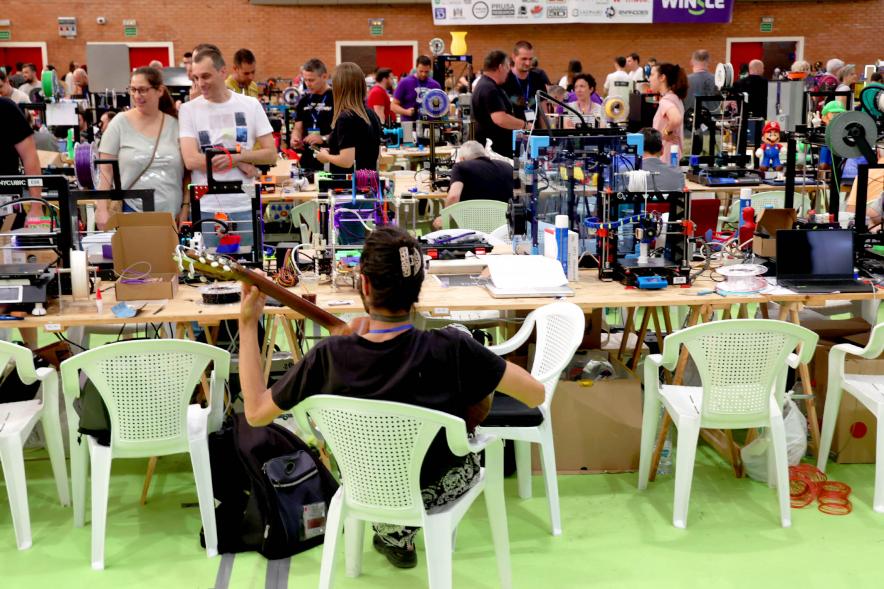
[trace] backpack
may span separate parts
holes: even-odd
[[[219,553],[256,551],[268,559],[286,558],[323,543],[329,502],[338,488],[338,484],[310,447],[285,427],[275,424],[262,427],[250,427],[243,414],[234,414],[225,421],[220,430],[209,435],[209,445]],[[201,543],[206,544],[201,530]]]

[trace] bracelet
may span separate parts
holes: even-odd
[[[233,159],[233,158],[229,150],[222,146],[219,146],[220,151],[221,150],[227,155],[229,164],[228,170],[232,170],[234,166]]]
[[[189,206],[188,207],[192,204],[189,202],[185,202],[181,204],[182,208],[185,206]]]

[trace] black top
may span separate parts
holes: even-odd
[[[748,93],[748,105],[750,116],[762,118],[766,119],[767,115],[768,81],[760,75],[749,75],[735,82],[733,89],[737,92],[743,92]]]
[[[0,139],[0,176],[19,175],[20,159],[15,146],[33,133],[23,113],[13,101],[7,98],[0,98]]]
[[[358,115],[352,111],[341,111],[329,138],[329,152],[333,155],[338,155],[342,149],[355,148],[356,158],[356,169],[376,170],[382,136],[382,127],[380,121],[373,110],[366,110],[371,123],[370,125]],[[330,171],[334,174],[345,174],[353,171],[349,168],[345,169],[331,164]]]
[[[305,138],[314,129],[318,129],[321,135],[326,136],[332,131],[333,105],[333,93],[330,87],[324,94],[304,94],[299,101],[295,109],[295,122],[302,122]],[[316,160],[311,149],[304,148],[300,162],[301,167],[316,170],[322,169],[322,164]]]
[[[503,88],[510,102],[513,106],[513,115],[523,120],[526,120],[525,110],[534,111],[536,100],[536,91],[541,90],[546,91],[549,80],[541,70],[531,69],[524,80],[520,80],[510,71],[504,84]]]
[[[476,124],[475,133],[476,140],[485,147],[486,139],[491,139],[493,143],[493,149],[496,153],[508,157],[512,157],[512,131],[496,125],[491,118],[491,114],[497,112],[505,112],[513,115],[513,108],[502,88],[487,76],[482,76],[477,83],[472,95],[471,103],[474,119]]]
[[[459,201],[478,199],[486,199],[507,202],[513,197],[513,167],[508,163],[498,160],[493,160],[487,157],[480,157],[475,159],[462,161],[455,164],[452,169],[450,178],[451,182],[463,182],[463,187]]]
[[[315,345],[307,355],[271,387],[273,400],[278,407],[287,410],[312,394],[336,394],[344,396],[406,403],[441,411],[463,418],[467,416],[467,409],[493,392],[503,376],[506,366],[505,361],[458,329],[447,328],[428,331],[411,329],[392,339],[382,342],[373,342],[356,335],[328,337]],[[429,448],[421,472],[422,485],[430,484],[459,462],[448,448],[444,433],[440,432]]]

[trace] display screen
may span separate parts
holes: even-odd
[[[804,230],[778,230],[776,236],[777,266],[777,275],[779,279],[816,278],[852,278],[854,262],[853,249],[853,233],[849,231],[833,230],[808,231]]]

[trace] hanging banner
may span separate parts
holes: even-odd
[[[684,23],[727,23],[731,21],[734,0],[513,0],[505,1],[483,0],[433,0],[433,12],[434,24],[438,26],[517,24],[596,23],[619,24],[647,24],[657,22]]]

